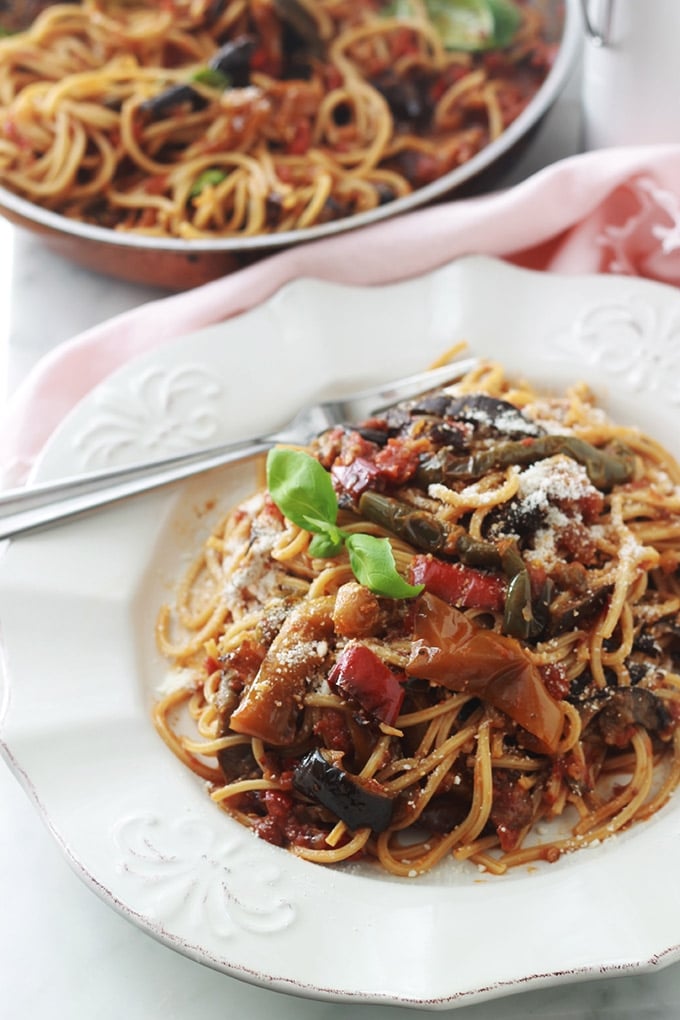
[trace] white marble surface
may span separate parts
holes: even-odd
[[[0,1017],[12,1020],[45,1016],[59,1020],[197,1020],[206,1016],[319,1020],[392,1020],[439,1015],[464,1020],[523,1020],[528,1017],[585,1020],[603,1017],[624,1020],[673,1020],[680,1016],[680,964],[654,972],[557,986],[483,1002],[436,1014],[393,1007],[337,1005],[293,998],[234,981],[172,952],[136,928],[101,901],[75,875],[15,776],[0,762]],[[111,316],[160,295],[158,291],[105,279],[66,263],[43,248],[37,240],[0,223],[0,397],[12,391],[36,361],[62,341]],[[511,184],[546,164],[580,149],[577,71],[564,95],[504,183]],[[41,668],[49,668],[49,650],[43,650]]]

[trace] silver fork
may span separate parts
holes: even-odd
[[[0,499],[0,539],[6,539],[65,519],[199,473],[265,452],[279,443],[303,444],[332,425],[355,422],[372,417],[397,403],[460,378],[478,364],[478,359],[465,359],[347,396],[321,402],[304,408],[280,430],[257,437],[157,460],[7,491]]]

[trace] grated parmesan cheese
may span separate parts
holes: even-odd
[[[580,501],[590,497],[598,498],[599,494],[592,484],[584,467],[570,458],[560,454],[537,462],[522,471],[519,476],[519,485],[517,497],[526,511],[538,510],[542,514],[543,524],[535,533],[532,549],[525,552],[528,561],[539,561],[545,566],[550,566],[559,558],[556,547],[560,533],[573,521],[584,523],[579,505]]]
[[[560,454],[536,462],[520,473],[518,495],[525,505],[547,510],[553,501],[564,502],[577,502],[593,494],[597,497],[598,493],[593,486],[584,467],[569,457]]]

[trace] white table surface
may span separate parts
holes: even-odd
[[[680,964],[654,972],[567,984],[486,1001],[440,1013],[386,1006],[347,1006],[290,997],[238,982],[178,955],[132,925],[94,895],[73,872],[22,787],[0,761],[0,1019],[17,1020],[42,1017],[58,1020],[201,1020],[208,1017],[295,1020],[390,1020],[444,1016],[464,1020],[523,1020],[527,1018],[620,1018],[626,1020],[676,1020],[680,1015]],[[0,398],[11,392],[36,361],[62,341],[115,314],[159,296],[162,292],[106,279],[69,264],[45,249],[37,239],[0,223]],[[580,150],[579,86],[577,69],[558,103],[504,183],[512,184],[552,161]]]

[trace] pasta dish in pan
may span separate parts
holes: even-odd
[[[523,863],[552,861],[650,817],[666,802],[680,779],[680,467],[666,451],[639,430],[611,423],[582,384],[556,396],[507,379],[500,365],[487,361],[457,384],[395,407],[377,419],[331,429],[305,450],[277,449],[268,457],[267,486],[227,514],[185,576],[175,605],[161,610],[156,633],[161,650],[180,671],[181,681],[155,705],[155,725],[175,754],[205,782],[214,802],[259,836],[308,860],[326,864],[368,858],[396,876],[418,876],[450,856],[496,874]]]
[[[527,0],[479,0],[474,18],[464,0],[170,0],[163,4],[133,0],[84,0],[48,6],[27,30],[0,40],[0,184],[24,198],[67,217],[113,229],[176,238],[242,237],[300,229],[355,215],[402,197],[455,169],[500,135],[531,101],[549,72],[555,53],[537,9]]]

